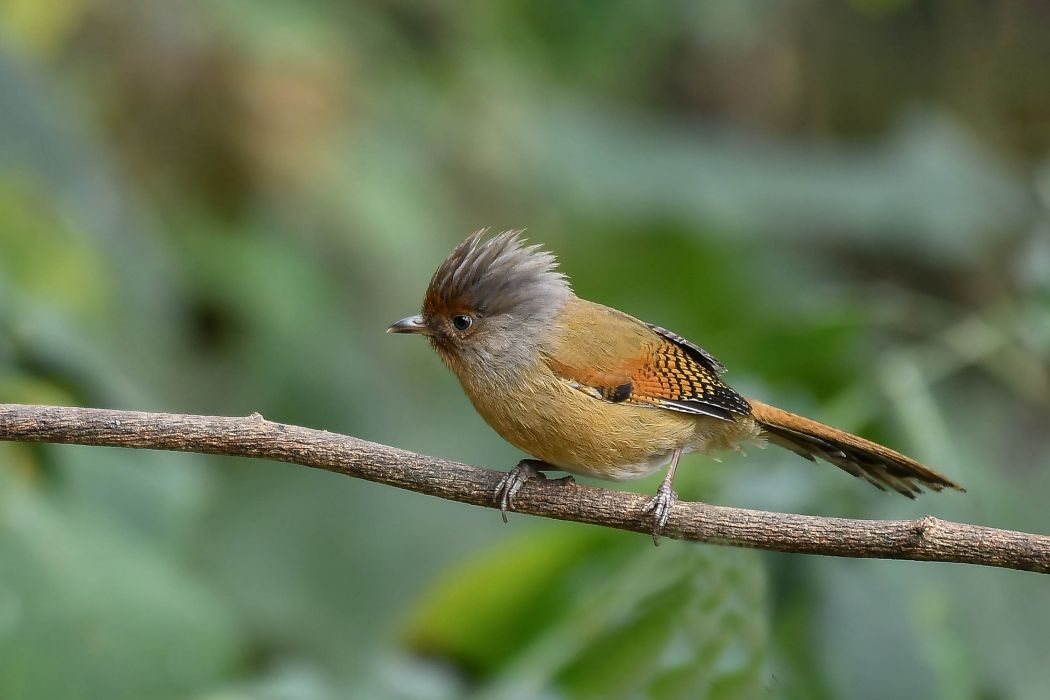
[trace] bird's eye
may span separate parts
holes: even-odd
[[[470,328],[473,322],[472,316],[464,315],[457,315],[452,317],[451,321],[454,328],[460,331],[465,331]]]

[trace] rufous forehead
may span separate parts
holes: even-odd
[[[424,301],[423,309],[424,313],[436,315],[453,316],[459,314],[468,314],[476,311],[466,298],[461,295],[451,299],[444,298],[440,293],[428,292]]]

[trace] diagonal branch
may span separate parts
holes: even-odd
[[[60,443],[191,452],[264,458],[317,468],[464,503],[494,508],[492,494],[502,473],[422,455],[334,433],[271,422],[257,414],[247,417],[220,417],[30,405],[0,404],[0,440]],[[950,522],[927,516],[917,520],[885,521],[832,518],[741,509],[690,502],[677,503],[663,532],[670,538],[777,551],[847,557],[956,562],[1050,573],[1050,536]],[[652,523],[640,514],[647,497],[583,485],[566,485],[550,481],[532,481],[516,498],[514,510],[518,512],[639,532],[648,534]]]

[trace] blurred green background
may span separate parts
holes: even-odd
[[[387,323],[416,311],[433,268],[472,229],[520,227],[559,254],[579,293],[672,329],[704,345],[731,368],[728,380],[741,391],[864,434],[917,456],[970,489],[908,501],[779,450],[684,462],[677,483],[684,498],[816,514],[880,518],[935,516],[1038,532],[1050,531],[1046,497],[1050,484],[1050,6],[1041,2],[834,0],[638,3],[201,0],[0,0],[0,401],[270,417],[501,469],[521,457],[484,425],[426,343],[382,333]],[[495,513],[302,468],[257,461],[110,449],[0,444],[0,699],[30,699],[630,698],[1041,698],[1050,686],[1050,593],[1044,576],[955,565],[835,560],[698,546],[516,516],[504,527]],[[658,477],[625,487],[652,493]]]

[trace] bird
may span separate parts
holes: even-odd
[[[546,479],[544,472],[556,470],[613,481],[639,479],[668,466],[656,494],[643,505],[640,517],[651,518],[653,539],[657,544],[678,497],[672,485],[681,455],[693,452],[714,456],[723,451],[739,451],[747,444],[769,442],[811,461],[824,460],[882,490],[890,489],[912,499],[925,488],[965,490],[951,479],[890,448],[739,394],[721,379],[727,368],[706,349],[667,329],[576,295],[554,254],[526,240],[521,229],[489,235],[483,228],[464,239],[437,268],[425,293],[420,314],[401,319],[387,328],[388,333],[422,334],[455,375],[479,415],[505,440],[530,455],[503,476],[492,495],[505,523],[515,497],[530,479]]]

